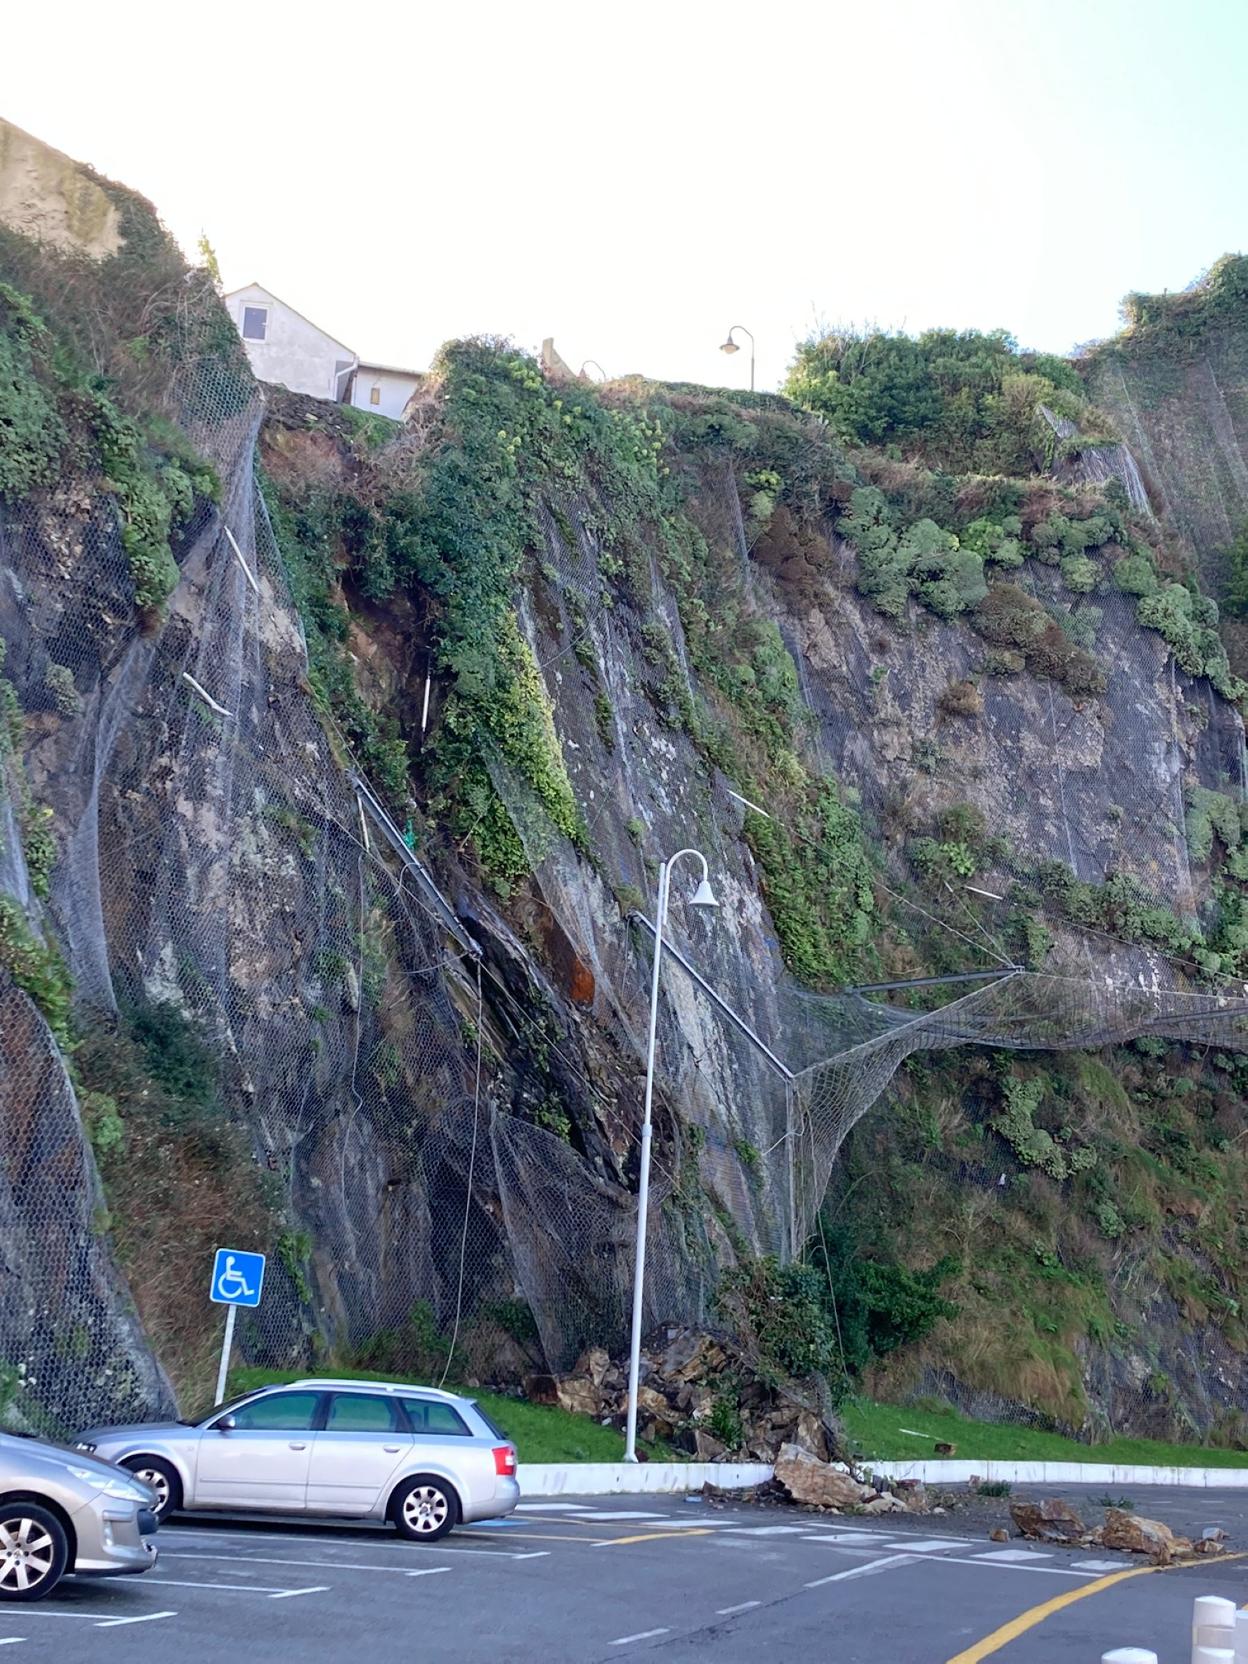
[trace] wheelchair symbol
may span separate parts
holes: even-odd
[[[221,1300],[226,1302],[254,1297],[254,1291],[248,1286],[243,1275],[235,1266],[234,1256],[227,1256],[224,1269],[217,1283],[217,1291]]]

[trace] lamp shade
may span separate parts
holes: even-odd
[[[722,345],[720,350],[727,354],[733,354],[740,350],[738,344],[729,337]]]
[[[700,883],[691,901],[692,906],[709,909],[717,908],[719,904],[708,879],[704,878]]]

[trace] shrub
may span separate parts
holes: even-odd
[[[34,312],[28,299],[7,284],[0,283],[0,497],[16,501],[37,486],[50,483],[55,477],[59,457],[68,438],[57,408],[54,392],[44,381],[51,342],[47,329]]]
[[[972,718],[981,715],[983,710],[983,699],[979,687],[972,679],[952,681],[942,692],[937,701],[939,710],[950,716]]]
[[[764,1370],[799,1379],[811,1374],[835,1372],[840,1360],[834,1319],[824,1300],[824,1284],[814,1267],[797,1261],[783,1265],[769,1256],[728,1269],[721,1278],[716,1300],[720,1312],[732,1325],[740,1342]]]

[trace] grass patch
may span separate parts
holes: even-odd
[[[951,1409],[932,1412],[857,1398],[844,1404],[840,1415],[849,1441],[860,1456],[882,1460],[932,1457],[935,1442],[956,1444],[958,1459],[1076,1461],[1085,1463],[1234,1468],[1248,1466],[1248,1452],[1138,1438],[1116,1438],[1107,1443],[1092,1445],[1034,1428],[974,1421]]]
[[[516,1444],[520,1461],[535,1463],[593,1462],[621,1462],[624,1454],[624,1435],[614,1428],[601,1426],[589,1417],[479,1389],[473,1389],[450,1383],[449,1388],[473,1400]],[[307,1376],[308,1371],[285,1371],[245,1367],[230,1371],[228,1390],[230,1395],[251,1391],[268,1384],[287,1384]],[[326,1367],[326,1374],[334,1378],[402,1382],[411,1378],[368,1371]],[[648,1446],[641,1440],[638,1444],[657,1460],[684,1460],[689,1459],[660,1445]]]

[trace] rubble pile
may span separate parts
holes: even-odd
[[[797,1398],[797,1384],[787,1387],[758,1372],[728,1339],[686,1327],[661,1330],[642,1351],[638,1400],[638,1434],[643,1441],[658,1441],[707,1462],[732,1459],[773,1462],[788,1444],[825,1463],[836,1449],[836,1431],[830,1415],[819,1411],[813,1391],[809,1401]],[[627,1359],[613,1360],[604,1348],[589,1348],[566,1375],[529,1375],[523,1387],[531,1402],[551,1404],[622,1428],[627,1412]]]

